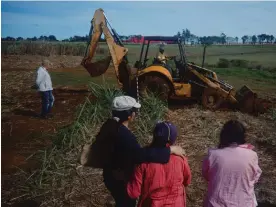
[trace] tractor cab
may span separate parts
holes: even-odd
[[[161,66],[167,69],[170,73],[174,82],[183,82],[184,76],[187,66],[187,61],[184,52],[184,48],[180,39],[181,38],[175,37],[153,36],[145,36],[144,39],[141,50],[139,59],[134,65],[138,70],[142,70],[151,66]]]

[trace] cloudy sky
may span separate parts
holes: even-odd
[[[44,35],[54,35],[59,39],[69,38],[71,36],[78,35],[83,36],[89,33],[90,22],[95,10],[99,8],[103,8],[112,25],[120,35],[129,35],[133,34],[150,35],[174,35],[180,30],[187,27],[193,33],[200,36],[207,35],[218,35],[223,32],[228,36],[236,36],[240,37],[246,34],[250,35],[264,33],[276,35],[276,2],[240,2],[236,1],[228,2],[195,2],[197,1],[189,2],[140,2],[101,2],[97,1],[83,2],[76,2],[30,1],[26,2],[18,1],[1,1],[2,8],[1,13],[2,20],[1,25],[1,36],[25,37],[30,37]]]

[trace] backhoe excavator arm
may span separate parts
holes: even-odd
[[[100,76],[105,73],[109,66],[111,59],[112,59],[117,79],[120,86],[124,84],[123,82],[127,82],[127,76],[123,77],[126,80],[122,80],[122,77],[120,77],[120,70],[119,72],[120,67],[126,67],[122,69],[127,71],[127,65],[128,63],[126,55],[128,51],[128,49],[124,47],[118,35],[114,29],[110,25],[104,13],[103,9],[99,9],[95,11],[93,18],[91,22],[91,27],[89,35],[89,40],[85,56],[82,61],[81,65],[86,68],[86,69],[92,77]],[[104,34],[108,47],[110,54],[106,59],[93,63],[91,62],[95,54],[100,38],[102,34]],[[111,30],[109,29],[107,23],[111,28]]]

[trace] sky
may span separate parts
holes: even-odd
[[[244,2],[234,1],[230,2],[204,1],[200,2],[196,1],[154,2],[136,1],[122,2],[114,1],[107,2],[93,1],[77,2],[69,1],[65,2],[61,1],[1,1],[1,37],[11,36],[16,37],[22,36],[23,38],[44,35],[55,35],[57,39],[64,39],[75,35],[84,36],[88,34],[90,27],[90,22],[96,9],[100,8],[104,9],[106,15],[112,26],[119,35],[131,35],[135,34],[148,35],[159,35],[170,36],[175,34],[183,29],[187,28],[194,34],[199,36],[220,35],[222,32],[231,37],[257,34],[264,33],[276,36],[276,28],[275,24],[276,16],[276,2],[266,2],[260,1]]]

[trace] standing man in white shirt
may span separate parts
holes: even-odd
[[[38,68],[37,72],[36,83],[37,88],[41,95],[42,101],[42,110],[40,116],[45,119],[52,117],[50,113],[53,106],[54,101],[54,97],[52,91],[53,91],[51,78],[50,75],[47,70],[48,70],[50,66],[50,62],[48,60],[44,59],[42,62],[42,65]]]

